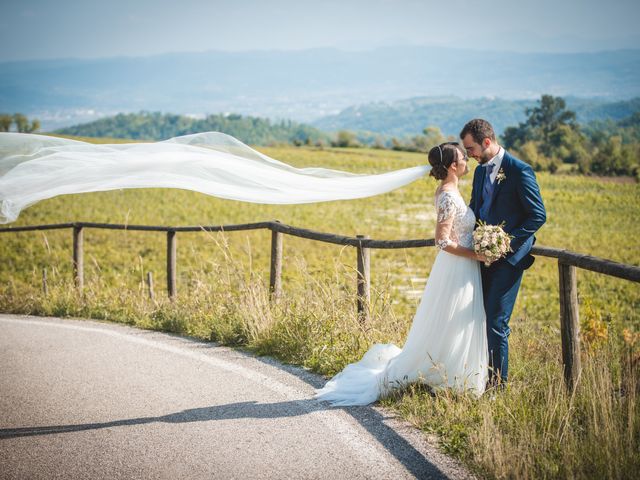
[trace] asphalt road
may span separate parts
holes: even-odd
[[[332,479],[470,478],[467,472],[428,443],[424,436],[378,407],[334,408],[312,399],[313,388],[322,385],[325,380],[304,370],[220,346],[173,335],[94,321],[0,315],[0,479],[77,478],[88,479],[115,478]]]

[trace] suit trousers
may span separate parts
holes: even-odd
[[[524,269],[513,266],[502,258],[488,267],[481,266],[483,295],[486,317],[487,336],[489,352],[489,375],[490,383],[496,383],[499,377],[501,382],[506,382],[508,378],[508,338],[510,333],[509,322],[515,303],[521,282]]]

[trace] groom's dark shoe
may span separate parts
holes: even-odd
[[[485,391],[490,391],[488,390],[497,391],[505,391],[507,382],[506,378],[502,378],[499,371],[497,372],[490,370],[489,379],[486,384]]]

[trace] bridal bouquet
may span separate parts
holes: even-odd
[[[485,256],[490,261],[485,263],[486,266],[495,261],[505,256],[508,252],[512,251],[510,245],[512,237],[505,232],[502,227],[505,223],[498,225],[489,225],[482,221],[478,221],[478,226],[473,233],[473,243],[474,251]]]

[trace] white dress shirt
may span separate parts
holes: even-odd
[[[488,162],[484,166],[491,164],[495,165],[490,176],[491,184],[495,183],[496,177],[501,166],[505,151],[502,147],[499,147],[498,153]]]

